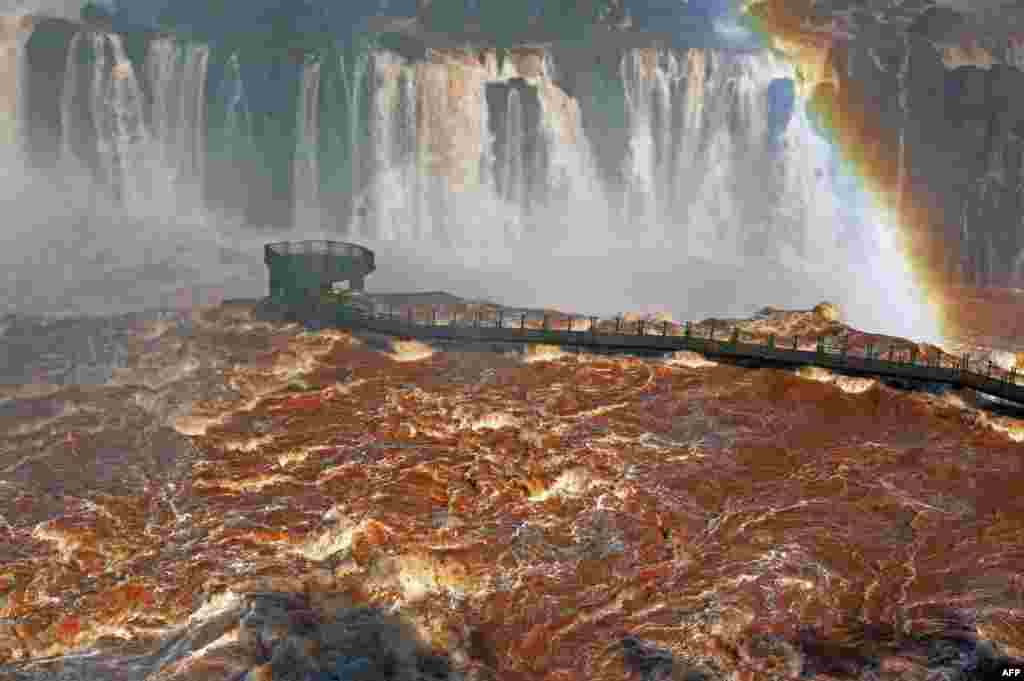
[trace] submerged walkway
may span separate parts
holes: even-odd
[[[886,357],[869,346],[864,354],[850,354],[842,347],[829,346],[823,338],[818,338],[816,351],[798,350],[798,338],[784,345],[776,342],[773,335],[765,344],[740,342],[736,331],[726,338],[716,338],[713,329],[707,338],[693,335],[691,323],[687,323],[683,335],[670,335],[668,323],[656,324],[637,322],[633,333],[622,332],[619,323],[615,332],[600,331],[593,317],[578,330],[572,330],[574,320],[568,319],[568,330],[526,327],[526,315],[499,314],[497,318],[485,321],[478,318],[445,323],[377,313],[372,315],[338,317],[338,325],[386,334],[418,338],[475,342],[537,343],[612,351],[645,351],[666,352],[689,350],[713,357],[735,361],[752,361],[758,364],[791,367],[811,365],[846,373],[905,379],[916,381],[949,384],[959,388],[965,387],[1024,406],[1024,386],[1016,384],[1017,373],[992,374],[996,367],[989,361],[986,373],[972,371],[966,355],[954,363],[938,357],[915,358],[907,352],[904,360],[894,357],[892,350]]]

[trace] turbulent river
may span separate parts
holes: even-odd
[[[441,315],[472,313],[484,300],[609,317],[624,310],[659,322],[721,315],[751,337],[825,335],[973,355],[1008,369],[1020,363],[1019,292],[947,291],[943,306],[963,310],[969,333],[945,340],[895,241],[894,226],[840,162],[793,67],[768,51],[621,49],[612,56],[539,49],[433,49],[422,55],[362,38],[287,58],[151,33],[123,34],[60,20],[0,20],[0,206],[5,211],[0,318],[0,677],[19,680],[217,681],[755,679],[973,679],[1024,656],[1024,498],[1019,494],[1024,426],[1020,413],[970,393],[807,371],[721,365],[687,352],[669,357],[602,356],[551,349],[446,347],[265,321],[242,301],[265,291],[264,242],[299,237],[350,239],[378,253],[370,290],[447,290],[467,298]],[[825,298],[839,304],[842,321],[810,311],[752,310],[775,304],[807,308]]]
[[[1023,653],[1024,589],[1018,572],[1024,558],[1024,512],[1018,492],[1024,420],[972,395],[934,388],[910,391],[865,378],[720,365],[687,352],[660,359],[568,353],[552,347],[487,351],[261,322],[250,304],[235,303],[183,312],[61,322],[6,318],[3,348],[33,375],[6,379],[0,404],[0,646],[0,671],[15,679],[581,679],[840,679],[975,678]],[[746,336],[848,334],[856,346],[872,337],[813,312],[769,311],[736,323]],[[441,320],[477,309],[461,304],[440,311]]]

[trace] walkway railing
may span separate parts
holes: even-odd
[[[955,361],[938,353],[928,356],[920,354],[916,346],[891,344],[884,346],[867,345],[863,352],[850,352],[847,339],[840,343],[826,336],[778,338],[773,334],[764,342],[742,340],[739,329],[711,324],[705,334],[699,334],[690,321],[681,328],[664,322],[614,320],[614,331],[601,330],[597,317],[563,317],[514,314],[500,310],[488,317],[477,313],[460,318],[454,312],[448,320],[439,319],[435,308],[427,319],[409,307],[403,315],[392,309],[370,314],[347,310],[334,320],[337,324],[390,334],[439,339],[502,342],[524,342],[618,350],[695,351],[706,355],[794,366],[812,365],[844,372],[896,377],[967,387],[1024,405],[1024,388],[1017,370],[1004,371],[991,361],[979,362],[965,354]],[[801,349],[801,340],[814,343],[814,351]],[[540,328],[531,328],[527,321],[540,323]],[[560,321],[566,328],[553,328]]]

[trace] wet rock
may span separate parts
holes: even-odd
[[[668,651],[657,648],[632,635],[626,635],[621,642],[624,657],[627,667],[639,673],[644,681],[666,679],[672,671],[674,663],[672,654]]]

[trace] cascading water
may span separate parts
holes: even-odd
[[[679,79],[678,64],[674,54],[648,51],[631,51],[626,54],[621,63],[620,68],[630,125],[629,145],[624,167],[627,190],[625,196],[624,216],[628,221],[640,220],[646,222],[657,218],[656,206],[668,186],[666,155],[671,147],[670,109],[671,105],[670,84]],[[662,64],[656,62],[663,57]]]
[[[143,97],[133,65],[126,55],[121,36],[112,34],[106,37],[113,55],[113,63],[107,83],[108,91],[102,94],[97,104],[96,112],[107,117],[102,134],[110,140],[110,160],[111,176],[116,177],[120,183],[123,200],[126,204],[136,205],[142,202],[149,203],[158,198],[155,194],[164,188],[156,183],[164,181],[166,177],[165,169],[157,165],[159,157],[146,123],[143,107]],[[96,47],[97,53],[104,51],[101,40]],[[106,104],[106,110],[99,109],[101,104]],[[103,82],[98,77],[93,83]]]
[[[512,207],[513,216],[509,231],[511,237],[521,236],[521,225],[526,194],[524,187],[524,170],[523,149],[525,136],[522,105],[519,91],[513,88],[508,94],[508,108],[506,116],[505,144],[506,154],[504,171],[502,175],[502,199]]]
[[[320,124],[319,119],[320,106],[319,102],[321,73],[320,62],[312,62],[304,65],[298,115],[298,146],[293,164],[294,210],[293,223],[298,226],[320,226],[321,221],[320,208],[320,186],[318,157]]]
[[[119,215],[146,222],[141,232],[155,237],[173,221],[180,236],[197,244],[216,242],[226,225],[265,224],[281,237],[282,186],[291,193],[284,213],[299,233],[351,235],[377,248],[406,249],[493,272],[516,270],[528,256],[541,273],[529,282],[537,290],[573,290],[604,305],[624,304],[641,290],[668,289],[709,262],[721,266],[722,280],[788,269],[795,282],[808,273],[829,285],[807,288],[835,290],[834,270],[850,262],[851,249],[882,248],[884,229],[852,244],[838,206],[834,152],[808,118],[802,100],[781,115],[773,94],[795,71],[770,54],[703,50],[626,50],[611,71],[601,67],[604,91],[584,86],[568,95],[550,56],[513,55],[499,71],[492,55],[444,54],[417,61],[380,48],[370,39],[329,46],[301,66],[285,57],[182,44],[167,37],[147,38],[143,63],[133,64],[120,37],[86,29],[69,38],[60,108],[60,147],[69,168],[76,164],[117,199]],[[606,276],[601,293],[540,263],[538,253],[561,263],[583,257],[590,269],[600,260],[631,258],[643,267],[619,267],[608,271],[635,271],[630,282]],[[292,107],[279,106],[284,90],[295,98]],[[530,292],[515,288],[508,295],[529,299]],[[237,248],[248,242],[238,234],[230,238]],[[275,214],[260,223],[263,206]],[[266,77],[276,89],[260,90]]]
[[[690,50],[684,55],[643,50],[627,54],[622,67],[630,125],[629,149],[624,174],[627,184],[625,215],[651,238],[674,244],[693,256],[722,262],[739,263],[751,249],[748,241],[764,228],[779,193],[766,184],[772,165],[778,162],[768,136],[769,100],[768,89],[773,80],[792,76],[792,72],[769,55],[752,55]],[[782,163],[789,170],[801,173],[805,159],[792,155]],[[795,160],[800,167],[790,168]]]
[[[837,164],[835,150],[809,118],[806,102],[793,93],[794,68],[769,52],[627,50],[620,63],[621,101],[605,98],[600,105],[623,108],[628,136],[618,174],[603,180],[589,143],[602,143],[600,130],[587,130],[558,99],[548,73],[521,81],[515,73],[467,63],[408,66],[397,54],[374,54],[372,168],[366,210],[355,231],[367,239],[425,249],[446,237],[450,257],[464,264],[509,268],[540,250],[559,257],[604,256],[627,252],[667,276],[686,260],[713,263],[734,272],[763,272],[771,280],[808,281],[807,289],[830,290],[838,301],[845,293],[843,268],[855,265],[864,276],[886,262],[888,285],[911,297],[912,280],[891,244],[891,227],[870,209],[868,198],[857,198],[857,215],[843,206],[841,183],[849,183]],[[489,101],[483,112],[476,112],[462,102],[474,88]],[[398,92],[415,87],[416,117],[410,120]],[[481,169],[476,182],[466,182],[462,171],[467,157]],[[876,324],[884,315],[860,306],[860,313]],[[398,138],[416,146],[413,163]],[[581,98],[584,120],[595,102]],[[527,102],[540,111],[538,121],[527,115]],[[855,218],[863,221],[862,234],[849,229]],[[456,130],[449,120],[460,117],[467,122]]]
[[[355,227],[365,206],[363,194],[365,180],[363,170],[363,147],[369,136],[367,103],[371,63],[369,50],[360,43],[348,49],[337,45],[330,55],[334,69],[329,83],[330,94],[326,99],[328,105],[320,119],[323,124],[331,124],[330,135],[321,135],[321,185],[327,193],[339,197],[347,197],[347,201],[342,200],[329,207],[340,231],[347,232]],[[328,162],[326,170],[323,155]]]
[[[8,187],[1,198],[24,215],[15,247],[3,252],[3,266],[16,275],[8,308],[53,312],[110,311],[164,305],[180,296],[181,287],[223,286],[243,275],[236,265],[219,262],[226,220],[208,221],[202,193],[206,171],[207,47],[156,37],[133,45],[142,49],[133,52],[123,36],[85,28],[67,37],[60,55],[42,51],[54,46],[53,33],[33,48],[38,68],[48,68],[57,56],[65,64],[57,95],[36,95],[36,104],[49,102],[60,114],[29,119],[36,140],[48,136],[50,143],[36,145],[44,155],[22,170],[25,186],[15,192]],[[60,151],[47,167],[46,147]],[[56,190],[61,201],[51,201]]]
[[[136,73],[137,69],[128,56],[120,35],[88,31],[76,34],[69,45],[61,103],[61,134],[64,162],[70,171],[95,162],[96,181],[118,198],[125,212],[147,214],[155,212],[197,210],[205,167],[204,130],[204,88],[208,50],[203,47],[179,48],[171,39],[156,39],[150,43],[144,70],[153,99],[148,117],[146,98]],[[79,97],[87,96],[87,107],[83,112]],[[89,126],[82,126],[83,115],[89,120]],[[177,194],[188,190],[188,197]]]
[[[479,113],[478,129],[459,129],[461,150],[479,149],[479,179],[450,190],[459,168],[439,167],[438,146],[455,144],[444,136],[452,133],[431,119],[458,106],[451,98],[452,80],[461,79],[460,88],[490,81],[467,66],[459,70],[436,65],[413,68],[391,53],[374,54],[371,137],[372,176],[354,232],[365,237],[386,240],[434,240],[444,231],[462,243],[514,242],[534,234],[549,234],[564,213],[586,215],[591,230],[624,233],[609,215],[628,226],[628,239],[669,244],[690,256],[735,264],[775,242],[781,245],[775,259],[824,248],[824,242],[808,240],[810,222],[830,219],[832,195],[820,184],[821,143],[800,115],[786,129],[781,153],[772,146],[767,127],[770,83],[793,75],[792,69],[769,55],[726,53],[692,49],[682,54],[669,51],[639,50],[626,52],[621,69],[629,136],[622,175],[626,187],[594,186],[598,172],[587,152],[566,152],[569,146],[584,147],[584,134],[568,145],[556,128],[574,125],[557,119],[542,85],[508,86],[492,107]],[[527,130],[523,96],[533,91],[541,109],[537,130]],[[605,212],[603,227],[590,223],[595,191],[607,207],[622,197],[619,209]],[[447,206],[443,230],[434,225],[438,204]],[[539,147],[527,152],[527,138],[536,137]]]
[[[418,130],[416,122],[416,87],[414,70],[403,65],[388,53],[380,53],[373,58],[374,94],[372,101],[370,138],[373,148],[372,182],[366,197],[369,204],[366,219],[361,222],[358,232],[367,237],[389,240],[430,240],[431,220],[421,204],[422,190],[426,178],[421,177],[417,147]]]
[[[83,35],[80,31],[73,36],[68,47],[64,72],[64,81],[62,86],[61,107],[61,158],[65,165],[77,160],[77,156],[75,152],[75,126],[77,121],[74,108],[78,78],[78,54]]]
[[[150,43],[146,59],[146,75],[152,92],[151,135],[159,142],[160,163],[172,173],[173,184],[180,191],[189,191],[188,199],[195,204],[199,202],[205,177],[205,90],[210,49],[199,45],[181,45],[169,38],[157,38]]]

